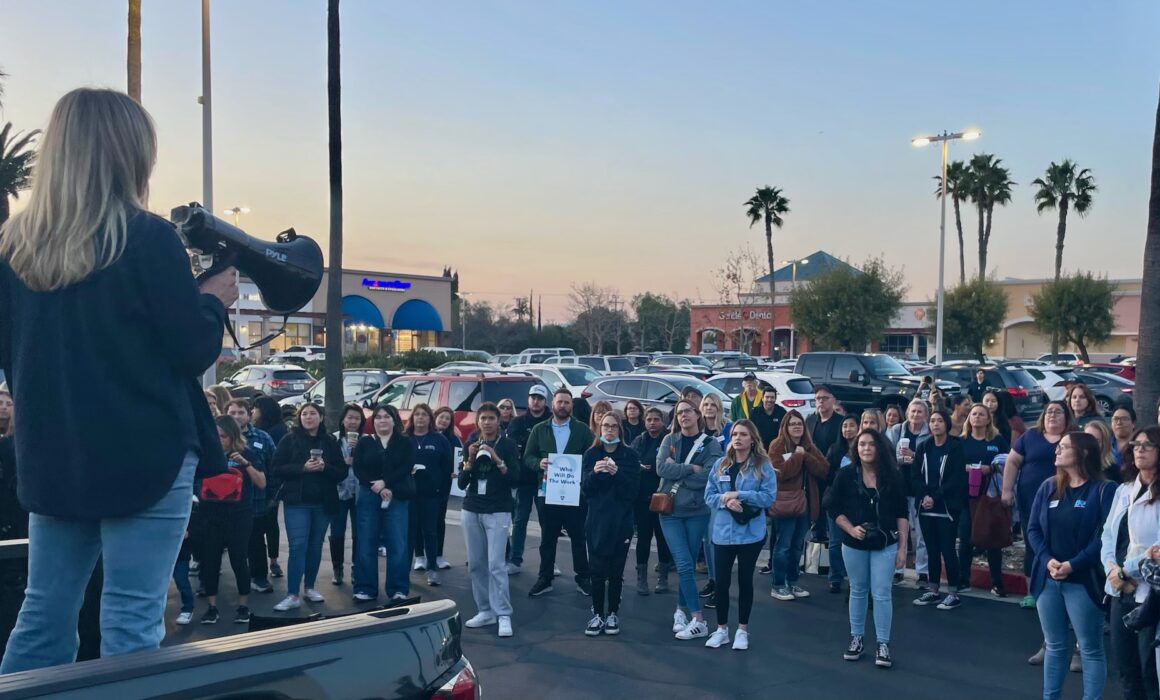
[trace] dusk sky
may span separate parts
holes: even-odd
[[[570,283],[588,281],[618,288],[624,299],[645,290],[716,302],[711,276],[730,250],[749,243],[764,256],[763,234],[749,227],[742,204],[761,184],[782,187],[793,210],[774,240],[778,260],[824,250],[857,263],[874,254],[906,272],[911,300],[930,298],[937,282],[938,206],[934,193],[939,151],[908,144],[918,133],[979,127],[981,140],[951,145],[952,159],[983,151],[1001,156],[1018,184],[1012,204],[995,212],[989,263],[999,278],[1051,276],[1056,215],[1036,216],[1030,183],[1052,161],[1070,158],[1093,170],[1100,189],[1089,217],[1070,219],[1064,266],[1139,278],[1146,222],[1151,143],[1160,84],[1160,4],[1154,0],[961,3],[613,1],[400,2],[348,0],[342,6],[346,267],[437,275],[445,263],[457,267],[470,298],[504,304],[534,288],[548,318],[564,319]],[[252,207],[242,227],[265,238],[291,226],[326,245],[328,226],[326,83],[326,3],[322,0],[213,0],[214,205]],[[43,127],[57,98],[78,85],[125,87],[126,2],[112,0],[0,0],[0,65],[9,75],[1,119],[24,129]],[[143,102],[157,122],[161,147],[149,203],[156,212],[201,197],[200,1],[143,0]],[[976,266],[975,215],[965,211],[968,275]],[[957,281],[957,241],[948,215],[947,280]]]

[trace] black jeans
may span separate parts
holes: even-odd
[[[717,622],[719,626],[728,624],[729,616],[729,594],[733,566],[736,559],[738,570],[738,619],[740,624],[748,624],[749,618],[753,603],[753,579],[757,559],[763,547],[764,537],[763,540],[741,545],[714,545],[715,563],[715,597]],[[717,517],[730,517],[720,512]]]
[[[945,559],[948,583],[951,587],[961,581],[955,547],[957,524],[948,518],[925,516],[919,515],[920,528],[927,551],[930,583],[936,589],[940,587],[943,561]]]
[[[345,545],[348,522],[352,543],[352,564],[355,555],[353,553],[357,551],[355,498],[344,500],[339,500],[339,511],[331,517],[329,529],[329,545],[333,571],[336,576],[341,579],[345,563]]]
[[[1154,651],[1151,645],[1156,631],[1156,627],[1148,627],[1138,632],[1132,632],[1125,628],[1122,621],[1123,616],[1137,607],[1133,594],[1129,594],[1126,600],[1121,597],[1113,596],[1111,600],[1110,613],[1110,646],[1121,689],[1125,700],[1157,700],[1160,696],[1160,686],[1158,682]]]
[[[555,563],[557,543],[562,531],[566,531],[570,539],[576,581],[585,580],[590,578],[585,529],[587,510],[587,504],[582,500],[579,506],[545,505],[542,499],[537,498],[536,505],[541,532],[539,579],[548,581],[552,580]]]
[[[607,613],[618,613],[622,595],[623,572],[627,559],[629,547],[629,542],[624,542],[617,545],[616,549],[611,558],[604,558],[591,554],[589,563],[591,574],[593,609],[594,613],[601,617],[605,617],[607,604]]]
[[[440,498],[440,506],[437,524],[436,523],[437,533],[437,556],[442,558],[444,551],[444,545],[446,530],[446,519],[449,502],[450,492],[443,494]]]
[[[202,503],[200,507],[202,550],[200,580],[208,596],[216,596],[218,592],[222,555],[223,551],[228,551],[230,563],[235,576],[239,595],[249,595],[251,586],[249,563],[249,545],[253,519],[253,514],[248,504],[238,507],[229,506],[218,508],[212,503]]]
[[[264,514],[254,516],[249,541],[249,567],[252,580],[267,582],[269,572],[268,561],[278,559],[280,532],[278,521],[278,504],[274,503]]]
[[[657,544],[659,562],[672,567],[673,559],[662,532],[659,520],[659,514],[649,511],[649,500],[638,500],[635,506],[634,515],[637,538],[636,553],[636,562],[638,566],[647,566],[651,551],[651,542],[654,536]]]
[[[974,548],[971,542],[971,510],[969,506],[962,510],[958,518],[958,561],[961,585],[970,585]],[[986,553],[991,582],[992,586],[1001,590],[1005,589],[1002,579],[1002,549],[987,549]]]

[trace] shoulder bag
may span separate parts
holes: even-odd
[[[658,490],[651,495],[649,505],[650,512],[661,514],[671,514],[675,497],[680,487],[680,480],[674,480],[668,489],[664,489],[664,480],[658,485]],[[690,454],[694,454],[707,438],[706,434],[702,433],[694,444]],[[670,454],[674,453],[675,449],[670,443]]]
[[[971,544],[982,549],[1000,549],[1010,546],[1013,542],[1012,530],[1013,522],[1011,509],[1002,503],[1001,495],[992,495],[991,483],[995,476],[994,472],[984,477],[979,496],[971,507]]]

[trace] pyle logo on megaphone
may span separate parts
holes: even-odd
[[[288,261],[288,256],[284,253],[282,253],[273,249],[267,248],[265,251],[266,257],[270,259],[276,260],[283,263]]]

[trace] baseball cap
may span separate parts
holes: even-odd
[[[529,391],[529,396],[538,396],[544,398],[545,400],[549,398],[548,390],[544,386],[540,385],[536,385],[531,387]]]
[[[743,381],[753,380],[757,379],[756,375],[752,372],[747,372],[743,377]]]

